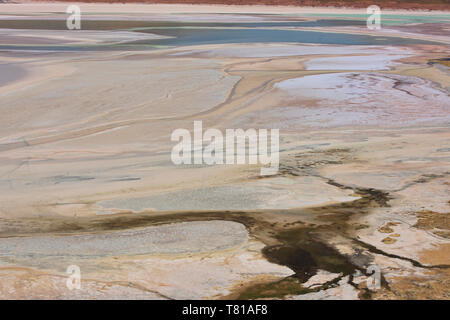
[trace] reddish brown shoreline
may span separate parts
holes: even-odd
[[[142,3],[165,4],[209,4],[232,5],[264,5],[287,6],[295,6],[332,7],[365,8],[371,5],[377,5],[381,8],[397,9],[432,10],[450,10],[450,0],[429,0],[425,2],[414,0],[415,1],[403,0],[381,0],[376,1],[372,0],[342,0],[338,1],[316,0],[83,0],[79,2],[93,3],[97,2],[108,3]],[[70,0],[54,0],[61,2],[74,2]],[[35,1],[40,2],[40,0],[36,0]]]

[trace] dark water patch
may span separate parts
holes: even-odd
[[[272,262],[287,266],[295,272],[295,276],[303,282],[307,280],[316,273],[319,268],[334,273],[342,273],[346,275],[354,272],[355,268],[350,262],[335,250],[319,241],[314,237],[312,229],[306,228],[295,228],[295,229],[279,232],[275,237],[280,243],[279,245],[265,247],[262,253]]]
[[[295,274],[279,281],[257,284],[244,289],[236,298],[241,299],[276,298],[282,298],[288,295],[299,295],[322,290],[334,285],[345,276],[350,276],[351,279],[356,270],[365,271],[354,264],[346,257],[316,238],[313,233],[315,228],[297,228],[278,232],[274,237],[279,241],[279,245],[268,246],[263,249],[263,254],[270,262],[286,266],[295,272]],[[313,289],[304,287],[301,284],[306,281],[312,276],[316,274],[319,269],[334,273],[340,274],[340,276]]]

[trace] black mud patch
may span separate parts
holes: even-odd
[[[239,211],[179,212],[158,212],[126,213],[107,216],[85,217],[45,217],[13,220],[1,219],[0,237],[27,236],[42,234],[52,234],[56,235],[88,233],[99,234],[103,232],[132,229],[171,223],[195,221],[224,220],[244,224],[252,237],[264,243],[263,255],[271,262],[286,266],[294,271],[294,275],[276,282],[256,283],[237,290],[229,297],[235,299],[280,298],[290,295],[297,295],[320,290],[336,285],[336,281],[332,281],[314,289],[303,288],[301,284],[316,273],[319,269],[341,274],[341,278],[348,275],[352,285],[352,275],[358,270],[365,274],[365,269],[356,258],[343,255],[327,244],[327,240],[339,235],[351,240],[350,234],[357,227],[348,223],[350,217],[355,214],[366,214],[373,207],[387,206],[390,198],[386,192],[373,189],[359,189],[341,185],[333,181],[327,182],[340,188],[353,189],[361,198],[353,201],[319,207],[288,210],[268,210],[256,212]],[[366,256],[360,261],[368,261]],[[363,295],[369,295],[364,290]]]

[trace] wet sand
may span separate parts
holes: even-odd
[[[1,75],[0,82],[0,87],[13,82],[21,79],[25,77],[26,73],[24,69],[18,66],[9,64],[0,64],[0,72],[2,76]]]

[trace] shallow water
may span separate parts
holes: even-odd
[[[208,22],[186,22],[164,21],[145,21],[123,20],[82,20],[82,30],[118,30],[138,28],[161,28],[184,27],[207,27],[211,28],[220,27],[248,28],[257,27],[261,28],[274,27],[319,27],[346,26],[365,25],[365,21],[357,20],[327,19],[312,21],[296,21],[274,22],[231,22],[233,23],[221,22],[214,23]],[[0,20],[0,28],[15,29],[35,29],[58,30],[66,30],[66,20],[32,20]]]
[[[399,25],[415,23],[450,23],[450,14],[428,15],[415,15],[393,14],[381,14],[381,21],[382,25]],[[368,14],[342,14],[310,13],[308,14],[302,14],[302,16],[309,17],[325,18],[330,17],[335,17],[347,19],[360,19],[365,22],[367,18]]]
[[[211,44],[244,43],[303,43],[349,45],[396,45],[419,44],[437,44],[436,42],[394,37],[380,37],[365,35],[292,30],[281,30],[273,28],[325,26],[351,26],[364,24],[366,21],[356,20],[325,19],[314,21],[301,21],[248,23],[194,23],[130,21],[99,21],[89,20],[83,21],[82,30],[122,30],[155,34],[172,37],[168,39],[139,40],[120,44],[90,45],[14,45],[6,44],[0,45],[0,50],[34,50],[67,51],[116,50],[151,50],[161,47],[184,46]],[[65,21],[61,20],[0,20],[0,28],[25,29],[65,30]]]
[[[237,43],[303,43],[326,44],[353,45],[397,45],[417,43],[429,43],[431,42],[395,37],[377,37],[365,35],[360,35],[336,33],[307,31],[285,30],[261,29],[150,29],[140,32],[148,32],[160,35],[174,37],[169,39],[147,40],[132,42],[134,44],[152,44],[170,46],[182,46],[212,44]]]

